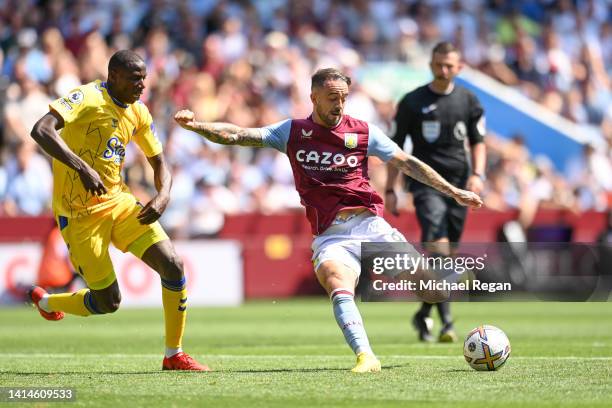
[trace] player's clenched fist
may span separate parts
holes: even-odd
[[[189,130],[193,130],[195,121],[195,115],[192,111],[185,109],[186,110],[181,110],[176,113],[174,117],[175,121],[182,127]]]
[[[474,208],[480,208],[483,204],[482,199],[475,193],[470,191],[464,190],[459,189],[457,193],[456,193],[454,197],[457,202],[462,205],[467,206]]]
[[[80,178],[86,191],[95,195],[99,196],[107,193],[107,190],[98,172],[89,166],[86,165],[77,172]]]

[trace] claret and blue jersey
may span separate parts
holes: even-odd
[[[326,128],[314,122],[311,117],[304,119],[290,119],[262,128],[261,132],[264,145],[286,153],[292,166],[296,188],[300,196],[315,235],[322,233],[330,224],[338,211],[349,208],[366,208],[376,215],[382,215],[383,207],[383,200],[369,184],[367,156],[376,156],[387,163],[400,148],[377,127],[366,122],[345,115],[335,128]]]

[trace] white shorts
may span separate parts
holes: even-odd
[[[312,245],[313,254],[312,259],[315,273],[323,262],[330,260],[341,262],[354,272],[358,279],[361,271],[361,242],[406,242],[405,237],[396,229],[390,226],[383,218],[366,211],[342,223],[332,225],[314,239]]]

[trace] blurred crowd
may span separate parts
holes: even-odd
[[[176,237],[212,235],[221,228],[226,214],[257,211],[265,213],[300,207],[287,158],[271,149],[229,148],[208,143],[173,124],[172,115],[179,108],[190,107],[201,121],[226,121],[247,127],[258,127],[290,117],[304,117],[310,114],[309,86],[311,73],[321,66],[335,66],[356,77],[364,63],[398,61],[426,70],[432,46],[440,40],[450,40],[462,49],[466,63],[594,133],[601,143],[587,145],[566,174],[560,174],[546,157],[531,157],[520,134],[508,141],[488,134],[489,160],[486,205],[495,210],[521,209],[528,214],[543,205],[575,211],[604,210],[610,206],[612,187],[612,2],[608,0],[506,1],[502,0],[432,1],[392,0],[146,0],[0,0],[0,97],[2,104],[0,143],[0,215],[36,215],[49,211],[52,179],[49,162],[28,136],[35,121],[47,112],[49,102],[85,82],[105,78],[108,59],[118,49],[135,48],[146,60],[148,75],[143,99],[152,113],[174,175],[172,201],[163,218],[164,226]],[[390,130],[396,102],[383,93],[356,84],[352,87],[346,112]],[[132,145],[126,155],[125,180],[135,193],[144,201],[154,193],[151,170],[143,156]],[[376,188],[384,187],[384,165],[372,158],[371,175]],[[411,199],[404,195],[402,202],[409,209]]]

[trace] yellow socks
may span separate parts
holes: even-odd
[[[165,329],[165,344],[166,348],[175,349],[180,349],[185,326],[186,316],[186,312],[187,292],[185,286],[185,277],[178,281],[169,281],[162,278],[162,299],[164,311]]]
[[[167,349],[180,350],[186,321],[187,293],[185,286],[185,279],[183,278],[179,281],[170,281],[162,279],[162,299],[164,311],[165,331],[165,344]],[[90,295],[89,289],[83,289],[77,292],[71,293],[53,294],[48,296],[46,300],[47,304],[45,309],[52,311],[62,311],[69,314],[84,316],[101,313]]]
[[[48,307],[51,311],[62,311],[69,314],[84,316],[88,316],[92,314],[97,314],[99,313],[90,295],[89,289],[83,289],[73,293],[50,294],[47,299]]]

